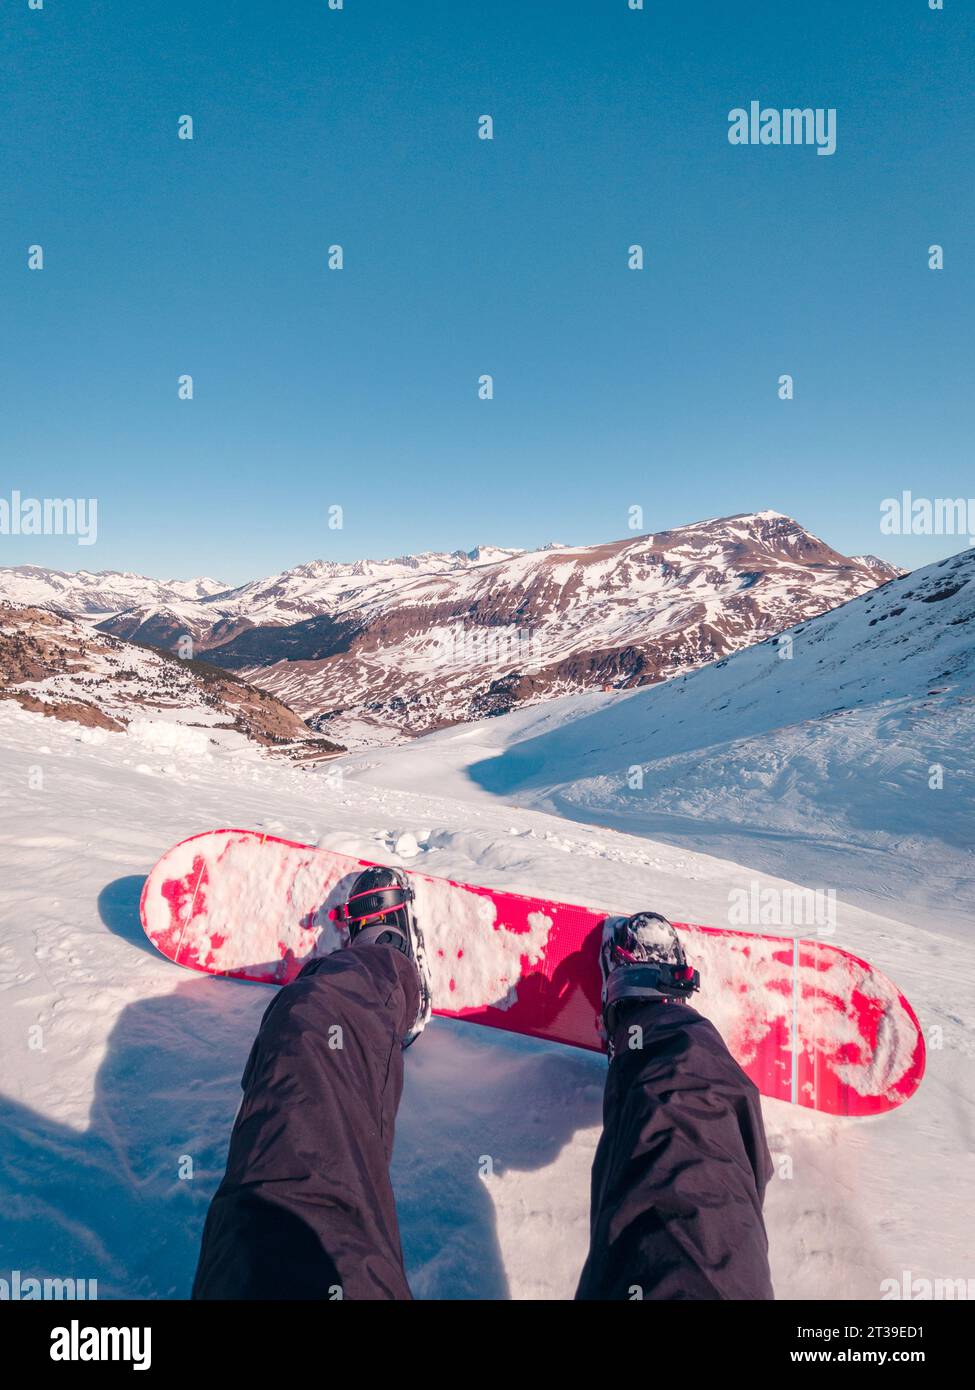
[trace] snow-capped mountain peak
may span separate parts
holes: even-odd
[[[494,564],[525,553],[523,550],[506,548],[488,545],[477,545],[470,550],[462,553],[471,562],[475,564]]]

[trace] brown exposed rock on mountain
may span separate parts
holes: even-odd
[[[238,731],[259,744],[281,749],[301,758],[316,758],[342,751],[341,745],[314,735],[298,715],[271,694],[202,661],[185,660],[142,644],[130,644],[98,632],[66,615],[43,609],[2,604],[0,608],[0,697],[14,700],[25,710],[115,732],[123,731],[132,719],[178,710],[181,722]]]

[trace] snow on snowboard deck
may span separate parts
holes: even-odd
[[[914,1094],[924,1072],[924,1042],[914,1011],[895,985],[864,961],[826,942],[675,923],[703,983],[693,1005],[714,1022],[738,1061],[763,1094],[835,1115],[871,1115],[892,1109]],[[328,911],[344,900],[356,875],[371,862],[247,830],[221,829],[191,837],[168,851],[148,874],[141,900],[142,923],[149,939],[171,961],[204,972],[281,985],[293,980],[305,960],[346,945],[347,930],[329,920]],[[408,870],[432,968],[434,1013],[593,1050],[601,1050],[598,949],[605,912],[435,878]]]

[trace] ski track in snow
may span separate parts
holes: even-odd
[[[684,848],[501,803],[465,777],[465,766],[500,750],[504,720],[450,731],[420,745],[348,757],[336,768],[303,769],[277,764],[235,734],[141,729],[136,737],[60,724],[5,704],[0,711],[5,776],[0,791],[0,861],[5,889],[0,947],[0,1092],[0,1272],[98,1279],[100,1297],[187,1297],[206,1205],[221,1175],[243,1064],[271,989],[182,971],[156,955],[143,936],[137,911],[142,879],[163,850],[190,834],[223,825],[244,826],[368,858],[397,862],[437,875],[623,910],[650,907],[683,921],[722,923],[730,888],[785,880]],[[970,942],[918,924],[917,900],[900,922],[879,888],[875,897],[887,915],[867,910],[861,870],[855,906],[840,898],[836,942],[873,962],[906,992],[929,1035],[928,1070],[919,1094],[902,1109],[870,1120],[839,1120],[766,1100],[766,1120],[777,1171],[766,1200],[774,1283],[783,1298],[877,1298],[883,1278],[969,1276],[971,1211],[975,1208],[970,1074],[975,1035],[975,973]],[[597,1056],[437,1018],[409,1055],[393,1165],[410,1283],[418,1297],[570,1298],[587,1250],[589,1167],[598,1136],[605,1062]],[[795,878],[804,883],[821,850],[797,837]],[[525,717],[555,729],[572,711],[558,701]]]

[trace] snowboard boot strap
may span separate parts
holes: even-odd
[[[606,983],[604,1006],[606,1014],[623,1002],[640,1000],[685,1001],[700,987],[700,973],[688,965],[681,965],[664,962],[650,962],[615,968]]]
[[[412,889],[407,886],[393,884],[383,888],[368,889],[330,910],[328,915],[332,921],[343,923],[355,923],[393,911],[406,906],[414,897]]]

